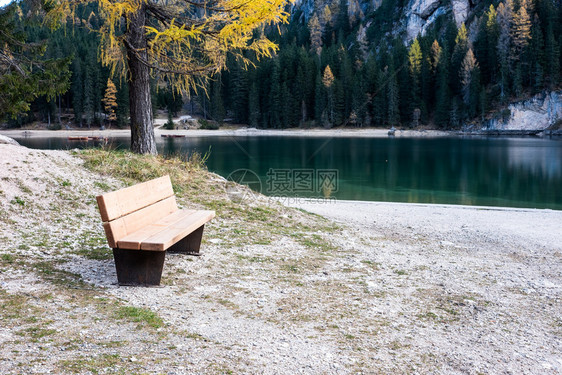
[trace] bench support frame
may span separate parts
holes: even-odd
[[[174,253],[178,253],[196,256],[201,256],[200,251],[199,253],[204,228],[204,224],[202,226],[166,250],[169,252]]]
[[[156,286],[160,285],[161,278],[165,256],[165,251],[148,251],[121,249],[114,248],[113,251],[118,281],[118,285],[129,286]]]
[[[166,251],[158,251],[136,250],[114,248],[113,251],[118,281],[118,284],[124,286],[156,286],[160,285]],[[196,230],[169,248],[167,251],[173,253],[178,253],[196,256],[200,256],[200,247],[204,228],[204,224]]]

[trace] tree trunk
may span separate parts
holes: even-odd
[[[145,154],[157,154],[152,115],[152,108],[150,86],[150,75],[149,68],[142,60],[147,61],[147,41],[145,31],[145,22],[146,16],[145,9],[145,5],[142,5],[138,12],[130,18],[127,34],[127,53],[129,73],[128,81],[129,87],[130,114],[131,124],[131,151],[136,153]]]

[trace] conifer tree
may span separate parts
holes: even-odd
[[[308,26],[310,33],[310,49],[315,52],[319,57],[322,49],[322,28],[320,24],[318,16],[315,13],[310,20]]]
[[[399,90],[395,72],[393,65],[392,64],[386,69],[386,73],[385,75],[388,82],[387,100],[388,104],[388,123],[390,127],[398,126],[400,122],[399,103],[400,99],[399,94]]]
[[[259,128],[260,124],[260,120],[261,116],[260,111],[260,100],[258,86],[256,82],[254,81],[251,86],[249,94],[249,98],[248,102],[249,106],[248,110],[249,114],[249,123],[251,127]]]
[[[278,47],[259,31],[269,24],[288,21],[288,14],[285,10],[285,0],[265,0],[243,1],[218,0],[213,2],[199,1],[168,0],[164,2],[156,0],[123,0],[107,1],[81,0],[50,0],[51,9],[45,20],[55,27],[67,19],[74,21],[77,15],[77,6],[97,2],[101,24],[98,29],[101,39],[100,56],[103,63],[110,68],[111,75],[120,72],[128,79],[130,100],[131,130],[131,148],[133,152],[157,154],[153,125],[150,85],[151,75],[170,83],[177,92],[189,92],[205,82],[211,74],[217,74],[225,67],[227,54],[234,54],[247,64],[251,61],[242,51],[252,51],[258,57],[269,56]]]
[[[529,46],[530,84],[534,91],[537,92],[542,89],[544,82],[544,68],[545,64],[544,53],[544,39],[541,27],[541,23],[537,14],[535,14],[531,31],[530,46]]]
[[[55,96],[66,91],[69,86],[70,72],[69,68],[70,58],[48,59],[44,57],[47,44],[46,40],[30,43],[23,26],[24,21],[35,22],[36,16],[44,10],[40,7],[31,7],[25,16],[18,3],[13,2],[0,8],[0,119],[7,115],[14,117],[29,111],[31,101],[43,95],[47,96],[47,102],[51,101]]]
[[[561,55],[560,50],[560,44],[556,40],[554,33],[554,25],[549,24],[547,28],[546,36],[545,41],[545,63],[546,67],[545,71],[550,87],[555,87],[559,83],[560,75],[561,74],[560,69],[561,65],[560,60]]]
[[[497,73],[497,66],[498,62],[497,55],[497,47],[499,35],[499,26],[497,20],[497,12],[492,3],[486,15],[486,52],[487,72],[489,80],[494,80]]]
[[[450,98],[448,80],[449,80],[448,73],[447,51],[444,50],[437,68],[436,86],[436,90],[435,123],[439,128],[446,128],[449,122],[449,118],[450,110],[449,106]]]
[[[419,42],[419,38],[416,38],[411,45],[408,54],[408,63],[411,80],[412,103],[412,107],[413,113],[419,110],[421,105],[421,78],[422,60],[423,58]]]
[[[315,84],[314,99],[314,107],[315,113],[314,117],[317,125],[322,125],[322,118],[326,111],[326,90],[323,84],[322,79],[321,71],[319,69],[316,76]]]
[[[281,82],[279,62],[278,59],[274,59],[273,66],[271,75],[270,100],[269,110],[270,120],[270,126],[277,129],[282,127],[281,114]]]
[[[211,113],[214,120],[220,123],[224,120],[225,115],[225,111],[223,98],[222,85],[222,75],[220,74],[213,79],[211,86],[210,99]]]
[[[91,64],[86,64],[86,68],[84,76],[83,100],[84,110],[84,116],[85,122],[89,129],[93,125],[95,113],[94,94],[94,84],[92,76],[92,69]]]
[[[513,14],[513,19],[511,27],[513,46],[513,60],[519,60],[522,53],[529,43],[531,35],[531,20],[530,16],[528,12],[529,5],[528,0],[521,0],[519,10]]]
[[[470,89],[473,78],[474,70],[478,65],[472,49],[469,49],[466,54],[463,60],[461,67],[460,77],[462,85],[462,95],[465,105],[468,105],[470,100]]]
[[[327,98],[326,115],[322,114],[323,116],[327,116],[328,122],[324,122],[324,127],[330,127],[334,126],[335,120],[335,111],[334,84],[335,78],[329,65],[327,65],[324,71],[322,78],[322,83],[325,89],[327,94]]]
[[[499,29],[499,34],[497,48],[500,64],[500,70],[501,78],[500,82],[501,92],[500,94],[502,99],[505,99],[508,94],[507,90],[508,88],[508,77],[510,66],[511,36],[513,13],[513,4],[512,0],[507,0],[499,4],[497,12],[497,21]]]
[[[74,113],[75,121],[81,128],[83,124],[83,110],[84,112],[83,103],[83,74],[80,59],[75,59],[72,64],[72,83],[71,87],[72,93],[72,98]]]
[[[115,84],[108,78],[106,91],[104,97],[102,101],[104,105],[104,109],[107,116],[108,125],[110,126],[113,122],[117,120],[116,113],[117,103],[117,99],[116,95],[117,91]]]
[[[433,72],[436,72],[441,58],[441,55],[442,49],[437,40],[434,40],[431,47],[430,60],[430,65]]]
[[[455,78],[451,80],[451,87],[455,96],[461,94],[462,86],[461,82],[456,77],[459,77],[461,74],[461,66],[464,59],[469,48],[468,33],[465,24],[463,23],[458,30],[453,51],[451,65],[451,78]]]

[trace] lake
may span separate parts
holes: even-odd
[[[332,197],[337,199],[520,207],[562,209],[562,139],[530,138],[468,138],[456,137],[434,138],[353,138],[253,136],[244,137],[216,136],[217,137],[157,138],[159,152],[166,155],[175,154],[186,155],[195,151],[203,154],[210,150],[207,166],[209,170],[246,184],[267,195],[311,197]],[[19,138],[19,142],[28,147],[46,149],[64,149],[85,146],[89,144],[58,138]],[[129,144],[129,138],[116,138],[109,141],[114,147],[126,148]]]

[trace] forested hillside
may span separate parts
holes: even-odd
[[[187,110],[220,122],[226,120],[262,128],[365,126],[404,126],[433,125],[439,128],[452,128],[490,116],[510,101],[561,86],[562,7],[558,0],[474,1],[461,23],[447,0],[430,3],[431,17],[411,7],[421,8],[420,1],[374,1],[367,4],[353,0],[298,2],[292,9],[291,23],[265,30],[279,45],[279,52],[271,59],[254,60],[255,66],[245,67],[240,61],[230,59],[227,70],[213,78],[206,91],[192,92]],[[15,126],[36,118],[53,123],[73,123],[77,126],[106,125],[126,126],[128,116],[126,78],[108,80],[109,72],[98,62],[99,37],[87,30],[96,23],[95,8],[91,6],[82,10],[80,26],[61,29],[50,35],[32,29],[28,32],[36,39],[49,38],[50,44],[46,55],[50,57],[73,56],[71,85],[68,92],[50,101],[40,97],[33,105],[34,112],[12,121]],[[154,83],[153,105],[177,113],[181,107],[181,98],[164,85]],[[408,15],[415,11],[420,20],[430,19],[414,38]],[[108,121],[106,110],[108,100],[114,101],[115,121]],[[116,84],[115,99],[107,98],[109,85]]]
[[[487,115],[489,111],[517,98],[560,85],[562,21],[560,2],[550,0],[480,1],[467,17],[466,23],[456,24],[452,12],[441,14],[425,32],[409,42],[406,28],[396,27],[403,23],[407,2],[384,0],[378,9],[365,15],[356,0],[336,1],[321,4],[305,17],[297,7],[292,23],[282,28],[279,37],[280,51],[277,58],[256,63],[256,68],[245,71],[234,60],[229,64],[230,70],[222,75],[211,88],[210,106],[212,116],[218,120],[232,115],[235,121],[258,127],[277,128],[314,125],[327,127],[340,126],[408,126],[431,123],[440,128],[449,128]]]

